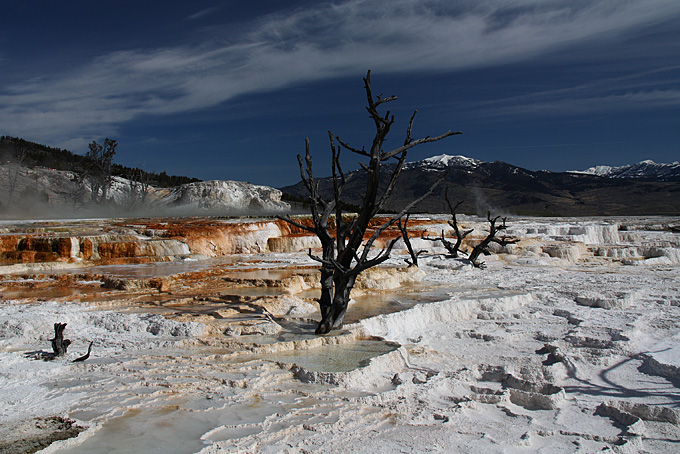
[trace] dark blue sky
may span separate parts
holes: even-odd
[[[233,179],[274,186],[292,184],[300,179],[295,155],[304,151],[304,137],[310,137],[317,175],[328,175],[328,129],[358,148],[370,144],[372,124],[365,113],[362,76],[371,68],[374,91],[400,98],[388,106],[397,117],[392,144],[399,145],[412,110],[419,109],[413,136],[435,135],[452,128],[465,134],[414,149],[409,155],[411,161],[442,153],[463,155],[489,161],[500,160],[531,169],[570,170],[600,164],[623,165],[649,158],[661,163],[680,159],[680,0],[396,0],[385,2],[366,0],[332,1],[195,1],[191,2],[98,0],[61,2],[24,0],[15,2],[3,1],[0,22],[0,133],[84,153],[89,142],[109,137],[119,140],[117,163],[206,179]],[[348,155],[346,169],[357,160]]]

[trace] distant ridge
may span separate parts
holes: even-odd
[[[442,154],[419,161],[405,164],[405,168],[418,168],[416,167],[442,169],[450,166],[474,168],[485,162],[476,159],[470,158],[460,155],[453,155]]]
[[[583,171],[567,172],[533,171],[500,161],[487,162],[472,158],[444,154],[405,164],[387,209],[396,212],[428,190],[433,183],[444,176],[444,181],[433,194],[416,207],[415,211],[437,213],[445,212],[444,191],[448,187],[450,200],[466,202],[459,208],[462,213],[486,215],[487,210],[499,214],[550,216],[657,215],[680,215],[680,163],[662,164],[646,161],[628,166],[615,167],[601,166]],[[358,205],[364,192],[365,176],[364,171],[355,171],[342,192],[348,204]],[[302,182],[281,189],[289,200],[305,200],[308,194]],[[330,198],[333,190],[331,178],[319,180],[319,189],[325,197]]]
[[[645,160],[634,164],[621,166],[612,166],[602,165],[591,167],[585,170],[579,171],[569,171],[573,173],[587,174],[611,178],[622,178],[639,179],[661,181],[680,181],[680,162],[676,161],[669,163],[657,163],[651,160]]]

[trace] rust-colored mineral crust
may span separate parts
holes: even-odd
[[[175,260],[192,255],[207,257],[218,257],[233,254],[280,252],[298,252],[321,247],[314,234],[279,219],[265,219],[173,218],[153,219],[111,220],[93,221],[36,222],[27,227],[21,224],[7,227],[4,234],[0,235],[0,262],[5,265],[24,263],[78,261],[96,264],[117,264]],[[391,228],[383,232],[376,245],[383,248],[390,240],[400,237],[397,229]],[[412,220],[411,236],[420,236],[429,221]],[[366,234],[367,239],[387,219],[381,217],[373,220]],[[302,216],[295,219],[303,225],[312,225],[309,217]]]

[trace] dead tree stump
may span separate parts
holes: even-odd
[[[64,339],[63,332],[67,325],[66,323],[55,323],[54,326],[55,333],[55,337],[51,341],[54,354],[55,357],[58,357],[66,355],[68,347],[72,342],[68,339]]]

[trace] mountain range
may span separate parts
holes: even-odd
[[[413,211],[428,212],[448,212],[443,193],[448,188],[449,199],[454,203],[463,201],[459,212],[483,214],[487,213],[550,216],[638,215],[680,215],[680,163],[660,164],[648,161],[621,167],[599,166],[581,171],[557,172],[543,170],[532,171],[503,162],[487,162],[463,156],[439,155],[405,165],[393,194],[386,207],[387,211],[399,211],[408,203],[426,192],[438,180],[443,177],[443,181],[432,195],[415,207]],[[350,204],[360,204],[366,180],[364,171],[354,171],[343,192],[343,199]],[[306,187],[300,182],[280,189],[289,198],[297,201],[307,197]],[[319,179],[319,187],[325,198],[332,196],[332,179]]]
[[[594,175],[603,177],[620,178],[626,178],[650,181],[680,181],[680,162],[676,161],[669,163],[656,163],[651,160],[645,160],[634,164],[614,167],[605,165],[595,166],[582,171],[570,171],[576,173]]]
[[[386,211],[398,211],[427,191],[437,180],[444,179],[434,193],[415,207],[414,211],[439,213],[448,211],[443,193],[447,190],[452,203],[463,202],[460,213],[485,215],[487,211],[497,214],[556,216],[624,215],[680,215],[680,162],[661,164],[648,160],[630,165],[616,167],[603,165],[570,172],[532,171],[503,162],[487,162],[463,156],[440,155],[405,164]],[[231,181],[216,181],[202,182],[194,178],[151,173],[113,164],[111,192],[104,204],[93,203],[88,183],[86,158],[70,152],[2,135],[0,144],[0,218],[23,216],[145,215],[219,215],[286,211],[290,206],[280,198],[290,201],[305,201],[309,195],[301,182],[279,189]],[[365,190],[365,172],[354,171],[343,193],[343,201],[349,205],[359,205]],[[332,194],[331,178],[319,179],[320,191],[329,199]],[[386,178],[381,182],[383,191],[387,183]]]

